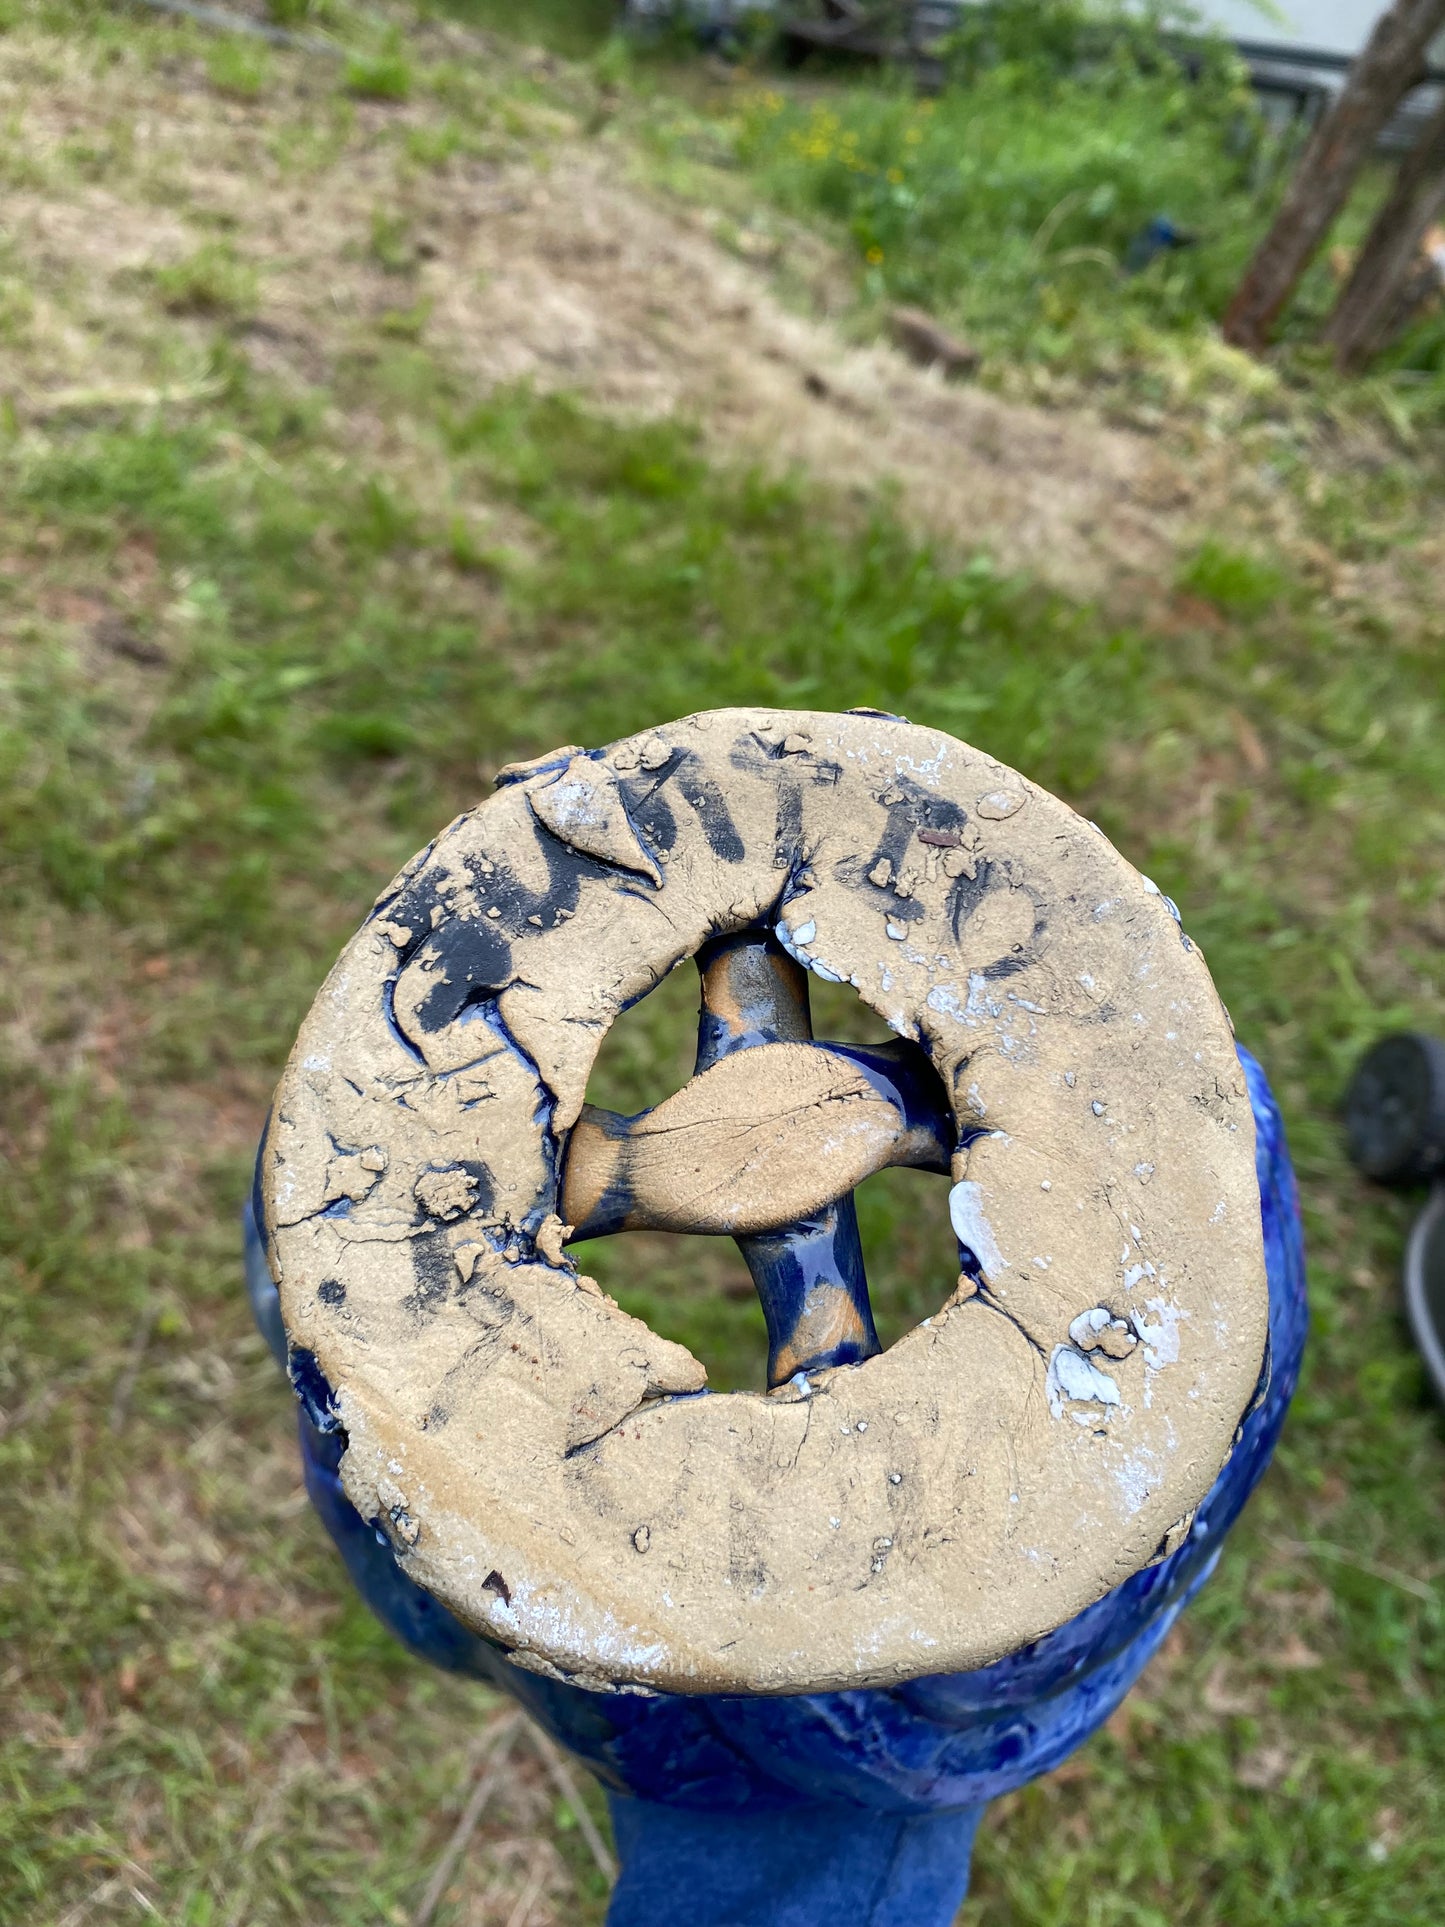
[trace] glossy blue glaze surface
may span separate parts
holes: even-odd
[[[861,1812],[831,1804],[800,1806],[781,1812],[700,1812],[612,1795],[610,1801],[621,1872],[608,1915],[608,1927],[657,1927],[675,1921],[691,1927],[885,1927],[939,1927],[952,1922],[967,1890],[971,1851],[982,1809],[949,1809],[913,1816]]]
[[[808,1368],[859,1363],[881,1351],[872,1312],[854,1203],[851,1195],[833,1201],[810,1218],[737,1239],[764,1314],[769,1340],[768,1384],[773,1388]],[[702,991],[694,1075],[701,1075],[724,1058],[777,1041],[812,1041],[806,973],[773,940],[745,931],[717,939],[697,956]],[[821,1344],[807,1332],[807,1310],[830,1296],[831,1308],[820,1322],[826,1336]],[[889,1096],[898,1103],[901,1093],[890,1088]]]
[[[799,1372],[860,1362],[881,1351],[871,1307],[854,1202],[851,1195],[836,1200],[808,1219],[736,1239],[763,1308],[769,1339],[769,1384],[776,1386]],[[760,942],[754,932],[745,931],[709,944],[698,957],[703,989],[695,1070],[699,1075],[725,1057],[782,1039],[812,1040],[806,975],[771,938]],[[827,1048],[856,1065],[902,1121],[928,1148],[914,1155],[919,1166],[946,1173],[956,1137],[944,1090],[923,1053],[910,1044],[871,1048],[832,1044]],[[828,1290],[844,1301],[824,1323],[835,1335],[821,1346],[807,1337],[809,1313]]]
[[[747,1265],[764,1314],[769,1340],[769,1385],[778,1386],[799,1372],[861,1362],[881,1352],[871,1308],[855,1206],[851,1195],[775,1232],[739,1236],[735,1241]],[[837,1339],[823,1346],[809,1344],[801,1351],[797,1341],[809,1308],[817,1304],[819,1291],[837,1293],[844,1301],[830,1322],[843,1330]]]

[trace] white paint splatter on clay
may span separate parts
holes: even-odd
[[[1054,1347],[1048,1370],[1046,1386],[1051,1412],[1055,1418],[1063,1417],[1065,1401],[1095,1402],[1108,1407],[1118,1407],[1122,1403],[1117,1383],[1082,1353],[1069,1344]]]
[[[994,1233],[982,1206],[982,1188],[977,1182],[962,1180],[953,1185],[949,1197],[950,1220],[958,1240],[974,1253],[986,1277],[994,1277],[1007,1269],[1007,1262],[999,1250]]]

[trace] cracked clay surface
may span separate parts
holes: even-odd
[[[943,734],[875,715],[733,710],[695,716],[591,754],[572,747],[503,774],[497,794],[452,824],[388,888],[318,994],[281,1081],[262,1162],[268,1242],[293,1350],[314,1355],[349,1441],[341,1476],[357,1509],[388,1531],[404,1571],[527,1666],[596,1686],[773,1693],[868,1685],[984,1665],[1060,1624],[1165,1550],[1218,1473],[1261,1375],[1266,1293],[1251,1113],[1226,1014],[1172,907],[1092,826],[1010,769]],[[712,935],[762,924],[809,970],[850,983],[899,1035],[922,1044],[944,1084],[963,1147],[937,1193],[965,1253],[960,1280],[940,1280],[940,1310],[881,1355],[761,1394],[707,1395],[699,1362],[622,1312],[569,1261],[557,1208],[567,1144],[599,1045],[615,1016]],[[796,1077],[777,1099],[801,1165],[823,1154],[847,1091],[811,1106]]]

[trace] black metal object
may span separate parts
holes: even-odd
[[[1415,1222],[1407,1247],[1404,1269],[1404,1286],[1406,1309],[1413,1336],[1420,1351],[1438,1398],[1445,1404],[1445,1183],[1436,1184],[1426,1207]]]
[[[1348,1151],[1357,1168],[1378,1182],[1401,1186],[1433,1181],[1433,1189],[1409,1236],[1403,1267],[1404,1300],[1410,1328],[1438,1398],[1445,1404],[1445,1042],[1421,1033],[1404,1032],[1382,1038],[1361,1059],[1344,1098],[1344,1119]]]
[[[1427,1181],[1445,1169],[1445,1042],[1420,1033],[1404,1032],[1382,1038],[1361,1058],[1344,1098],[1344,1119],[1350,1158],[1365,1175],[1388,1185]]]
[[[779,27],[785,47],[847,53],[885,60],[902,60],[935,50],[957,26],[962,9],[957,0],[824,0],[806,12],[794,7],[784,9]]]

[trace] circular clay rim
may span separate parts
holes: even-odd
[[[1262,1371],[1268,1310],[1251,1110],[1227,1015],[1172,906],[1088,822],[1011,769],[942,733],[876,714],[729,710],[698,715],[591,753],[569,748],[503,773],[497,793],[453,823],[389,885],[321,988],[280,1082],[261,1165],[265,1226],[298,1383],[347,1435],[340,1476],[353,1505],[387,1531],[401,1569],[527,1668],[596,1688],[766,1693],[857,1687],[980,1667],[1049,1632],[1178,1543],[1229,1453]],[[976,1275],[939,1281],[939,1310],[879,1356],[762,1393],[711,1394],[692,1354],[625,1314],[568,1259],[556,1207],[561,1162],[598,1048],[614,1018],[713,934],[764,925],[812,972],[843,982],[933,1060],[962,1133],[947,1208]]]

